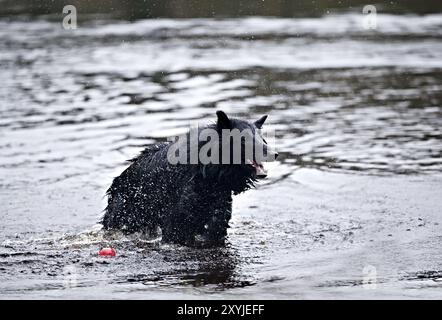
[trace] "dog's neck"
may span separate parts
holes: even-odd
[[[203,179],[211,180],[215,185],[222,189],[231,191],[235,194],[241,193],[249,189],[254,187],[254,182],[256,181],[251,174],[250,170],[246,167],[242,165],[233,165],[211,164],[206,165],[199,165],[199,173]]]

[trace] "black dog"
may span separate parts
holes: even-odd
[[[254,154],[248,158],[243,150],[236,165],[232,158],[234,151],[230,144],[228,163],[203,163],[199,161],[193,164],[183,163],[171,164],[170,157],[173,142],[166,142],[148,147],[138,157],[129,161],[133,162],[119,177],[115,178],[107,193],[108,197],[108,205],[102,221],[105,230],[117,229],[126,233],[139,232],[154,234],[160,229],[163,241],[188,245],[218,245],[224,242],[232,211],[232,194],[238,194],[252,187],[257,179],[266,176],[263,166]],[[221,141],[222,131],[236,129],[242,133],[248,131],[255,146],[262,147],[269,158],[275,159],[278,154],[269,148],[259,132],[267,117],[265,116],[253,123],[237,119],[229,119],[223,111],[217,111],[217,122],[197,130],[208,129],[218,132]],[[225,144],[218,143],[219,156],[226,152]],[[198,140],[198,150],[201,150],[202,142]],[[190,131],[185,137],[190,141]],[[188,148],[189,143],[185,142]]]

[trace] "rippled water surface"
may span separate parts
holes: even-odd
[[[442,217],[440,201],[442,197],[442,15],[378,15],[378,30],[362,30],[359,15],[347,13],[314,18],[283,18],[249,17],[230,19],[156,19],[127,22],[108,20],[85,21],[77,30],[62,30],[60,23],[40,18],[0,19],[0,202],[0,298],[22,297],[33,298],[323,298],[442,297]],[[150,239],[104,234],[95,225],[105,205],[104,192],[112,180],[144,146],[186,130],[191,123],[213,121],[216,108],[250,120],[268,112],[268,128],[277,132],[278,163],[269,166],[270,176],[254,190],[236,198],[228,246],[215,249],[195,249],[166,245]],[[98,248],[109,245],[117,247],[117,258],[98,258]],[[365,275],[375,268],[376,288],[367,286]]]

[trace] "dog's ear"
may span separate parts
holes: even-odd
[[[265,115],[262,117],[254,123],[257,128],[260,129],[261,129],[268,116],[269,115]]]
[[[220,129],[230,129],[232,128],[232,124],[230,120],[226,114],[222,111],[218,111],[216,112],[217,118],[217,124]]]

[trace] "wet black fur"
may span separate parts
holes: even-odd
[[[105,230],[121,230],[126,233],[141,232],[154,234],[160,227],[163,241],[188,245],[195,245],[200,243],[214,245],[223,243],[226,235],[232,212],[232,194],[239,194],[254,186],[254,169],[244,164],[231,165],[217,164],[204,165],[200,164],[183,164],[171,165],[167,159],[167,152],[172,142],[166,142],[148,147],[137,157],[131,161],[131,165],[119,176],[115,178],[107,193],[108,197],[108,204],[102,222]],[[218,111],[218,122],[207,126],[219,131],[230,124],[234,128],[243,129],[247,128],[255,130],[255,125],[246,121],[235,119],[219,119],[224,116]]]

